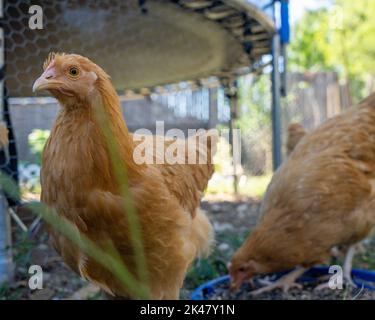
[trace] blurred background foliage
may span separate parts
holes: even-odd
[[[349,83],[350,91],[354,104],[363,98],[375,89],[375,25],[373,19],[375,11],[375,1],[371,0],[352,1],[347,0],[326,1],[328,5],[317,10],[306,11],[303,17],[297,21],[293,29],[292,41],[289,50],[289,70],[301,72],[334,71],[338,73],[341,80]]]
[[[44,146],[50,134],[50,130],[48,130],[34,129],[29,135],[28,137],[28,141],[31,153],[35,156],[35,162],[39,165],[41,165],[41,157]]]
[[[352,1],[348,0],[317,0],[311,10],[306,10],[298,19],[292,20],[292,31],[291,42],[287,49],[288,61],[288,76],[287,95],[282,101],[283,133],[283,140],[285,144],[286,130],[289,123],[295,121],[300,122],[309,131],[328,118],[345,110],[348,106],[342,99],[339,92],[343,93],[347,87],[349,105],[357,103],[375,90],[375,25],[373,18],[375,11],[375,1],[371,0]],[[247,195],[258,198],[262,196],[272,173],[271,108],[271,84],[270,77],[271,67],[266,67],[262,75],[251,75],[240,78],[238,82],[239,94],[239,117],[235,124],[241,130],[242,140],[242,173],[247,178],[240,180],[239,191]],[[223,184],[217,188],[210,187],[209,191],[219,189],[226,190],[231,189]],[[257,180],[257,188],[248,188],[250,183],[254,186],[254,180],[257,176],[262,178]],[[330,110],[330,103],[337,106]],[[331,90],[331,83],[335,90]],[[296,2],[301,0],[290,0]],[[291,16],[295,13],[291,11]]]

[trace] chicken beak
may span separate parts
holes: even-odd
[[[237,292],[242,285],[246,279],[247,278],[246,274],[242,273],[234,276],[231,275],[230,291],[234,293]]]
[[[47,68],[43,73],[34,83],[32,88],[33,92],[44,90],[53,89],[57,87],[63,83],[60,81],[56,81],[56,72],[54,68]]]
[[[231,281],[229,290],[230,290],[231,293],[235,293],[239,290],[240,286],[238,283],[233,283],[235,282]]]
[[[227,266],[230,276],[230,291],[233,293],[237,292],[245,281],[252,278],[253,274],[253,273],[248,270],[241,271],[237,270],[233,270],[232,265],[230,262]]]

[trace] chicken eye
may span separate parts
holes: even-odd
[[[70,76],[75,77],[79,76],[79,72],[80,73],[78,68],[76,67],[71,67],[69,70],[69,74]]]

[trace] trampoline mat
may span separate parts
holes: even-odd
[[[10,0],[5,2],[6,85],[10,96],[30,96],[33,81],[40,75],[44,59],[50,51],[82,54],[88,57],[103,68],[110,75],[117,90],[136,90],[189,80],[197,80],[214,76],[222,77],[235,72],[240,68],[247,67],[253,62],[244,45],[227,26],[225,19],[207,18],[207,9],[197,10],[182,5],[178,1],[160,0],[145,1],[145,5],[141,7],[138,0],[116,1],[96,1],[92,0],[76,1],[33,1],[33,4],[40,4],[44,14],[42,30],[31,30],[28,26],[30,14],[28,14],[29,5],[24,1]],[[246,14],[233,7],[233,11],[227,18],[241,26],[241,17],[246,23]]]

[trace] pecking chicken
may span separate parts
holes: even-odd
[[[123,198],[118,185],[107,142],[97,116],[94,110],[98,110],[106,116],[115,141],[119,147],[119,156],[127,172],[129,187],[140,226],[148,273],[148,282],[152,299],[177,299],[188,267],[197,256],[208,251],[213,238],[213,232],[209,220],[198,208],[201,196],[213,172],[210,154],[214,147],[217,137],[206,134],[208,148],[197,142],[195,153],[207,155],[208,162],[204,164],[137,164],[133,156],[136,148],[140,143],[138,138],[129,133],[121,112],[119,99],[108,75],[98,66],[85,57],[74,54],[50,54],[44,64],[44,72],[34,83],[33,90],[47,90],[60,102],[61,108],[43,152],[41,174],[42,193],[41,198],[42,202],[75,225],[79,231],[100,246],[106,243],[111,242],[119,254],[124,264],[137,279],[137,274],[134,249],[130,243],[129,226],[123,206]],[[108,271],[94,260],[81,251],[63,236],[50,228],[52,243],[67,264],[82,277],[98,285],[111,296],[122,298],[134,298],[126,287]],[[153,160],[165,156],[157,149]],[[151,137],[154,142],[162,137]],[[164,145],[172,144],[167,141]]]
[[[340,115],[330,119],[302,138],[288,158],[276,172],[269,186],[261,211],[261,217],[258,225],[234,255],[229,266],[233,289],[238,288],[244,280],[250,279],[256,274],[282,271],[295,269],[275,283],[255,291],[254,294],[280,287],[286,290],[295,284],[295,280],[309,267],[324,262],[329,258],[331,249],[335,247],[344,247],[349,248],[344,265],[344,278],[351,284],[351,261],[353,257],[353,246],[370,234],[375,222],[375,95],[374,93],[359,105]]]

